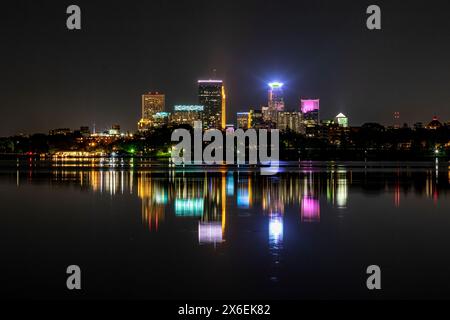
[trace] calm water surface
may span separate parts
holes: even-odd
[[[1,242],[0,291],[3,296],[18,298],[78,298],[213,299],[268,298],[272,299],[357,298],[450,298],[450,163],[295,163],[285,167],[275,176],[261,176],[258,170],[249,168],[170,168],[163,164],[126,160],[79,162],[45,162],[25,161],[0,164],[1,223],[0,238]],[[69,292],[65,286],[67,265],[78,264],[82,270],[82,292]],[[382,291],[373,293],[366,289],[366,267],[373,264],[380,265],[382,272]]]

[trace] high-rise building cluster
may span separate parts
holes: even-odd
[[[142,117],[138,123],[138,131],[143,132],[160,127],[166,124],[177,124],[175,125],[187,124],[193,126],[195,121],[202,121],[204,128],[214,128],[222,130],[226,128],[226,97],[224,84],[222,80],[198,80],[198,104],[175,105],[171,111],[165,111],[165,95],[160,93],[149,93],[142,95]]]
[[[291,130],[298,133],[313,135],[317,132],[321,122],[319,117],[320,105],[320,99],[301,99],[299,107],[294,110],[287,110],[283,92],[284,83],[276,81],[268,84],[268,96],[267,105],[257,108],[251,107],[246,111],[236,113],[236,126],[227,124],[226,99],[225,88],[223,80],[208,79],[208,80],[197,80],[198,96],[197,104],[186,104],[173,106],[172,110],[166,110],[165,95],[158,92],[152,92],[142,95],[142,117],[138,123],[139,132],[143,132],[169,124],[178,125],[184,124],[194,126],[194,122],[201,121],[204,129],[213,128],[224,130],[236,128],[246,129],[250,128],[261,129],[270,129],[277,128],[281,130]],[[335,119],[323,123],[329,124],[331,123],[340,127],[348,127],[348,118],[340,112]]]
[[[248,112],[237,112],[237,128],[248,129],[246,128],[267,129],[276,128],[282,131],[289,130],[311,136],[319,134],[321,124],[326,126],[333,125],[344,128],[348,127],[348,118],[341,113],[337,115],[335,119],[327,121],[321,121],[319,116],[320,106],[320,99],[301,99],[299,107],[288,110],[285,103],[283,91],[283,83],[279,82],[272,82],[268,84],[268,100],[266,106],[261,106],[259,109],[251,107]]]

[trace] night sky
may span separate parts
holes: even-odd
[[[228,97],[228,123],[234,123],[236,113],[267,102],[267,81],[276,80],[284,82],[287,110],[298,110],[300,97],[319,97],[321,101],[321,118],[332,118],[341,111],[349,117],[351,125],[360,125],[365,122],[378,122],[391,125],[393,111],[401,111],[401,122],[430,121],[434,114],[444,121],[450,121],[450,1],[421,1],[416,4],[409,1],[285,1],[172,0],[122,1],[9,1],[0,7],[0,136],[39,132],[47,133],[49,129],[64,127],[75,128],[96,123],[97,130],[105,129],[116,122],[125,130],[134,131],[141,115],[140,95],[148,91],[166,92],[166,106],[170,110],[174,104],[197,104],[197,79],[212,77],[212,69],[217,69],[217,76],[225,81]],[[379,4],[382,10],[382,31],[369,31],[366,27],[366,7],[371,4]],[[71,4],[80,5],[82,12],[82,31],[66,30],[66,7]]]

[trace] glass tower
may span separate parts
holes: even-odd
[[[222,80],[198,80],[199,98],[199,105],[204,106],[203,117],[203,125],[207,128],[211,128],[224,129],[226,124],[226,99],[224,86]]]

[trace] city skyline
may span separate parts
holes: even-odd
[[[240,4],[216,1],[165,2],[131,4],[124,9],[114,4],[107,6],[85,1],[78,2],[84,17],[82,30],[70,32],[65,25],[65,4],[39,4],[8,3],[4,10],[9,13],[0,23],[2,38],[2,109],[0,136],[8,136],[18,133],[45,132],[52,128],[97,124],[97,128],[106,128],[118,122],[124,130],[133,131],[138,117],[140,95],[150,90],[158,90],[167,93],[167,106],[183,104],[187,101],[196,102],[196,79],[218,77],[227,84],[227,111],[235,123],[235,114],[253,105],[265,104],[267,97],[266,83],[276,79],[283,81],[286,107],[293,110],[302,96],[319,97],[324,107],[320,117],[331,118],[341,112],[349,116],[353,125],[366,122],[391,123],[393,112],[400,111],[402,123],[424,122],[436,115],[445,122],[450,119],[449,64],[447,57],[450,50],[447,34],[449,22],[445,15],[447,3],[442,2],[423,9],[420,4],[409,3],[407,16],[402,4],[382,1],[378,3],[383,9],[383,30],[371,33],[365,26],[366,8],[364,3],[323,1],[323,6],[289,0],[257,6],[255,1],[250,0]],[[270,20],[274,14],[284,18],[276,23],[255,23]],[[146,12],[156,12],[155,19],[148,19]]]
[[[266,83],[266,93],[268,97],[265,103],[258,105],[254,104],[245,109],[232,113],[228,112],[225,100],[225,81],[215,79],[196,80],[199,87],[213,85],[219,85],[217,94],[220,100],[218,104],[220,115],[225,111],[225,121],[219,116],[217,125],[211,125],[205,120],[208,101],[206,99],[201,105],[204,93],[198,88],[198,103],[188,103],[178,104],[167,106],[166,101],[167,96],[165,92],[151,90],[141,95],[141,103],[139,107],[141,116],[135,127],[130,129],[121,127],[119,120],[99,129],[95,122],[91,124],[79,124],[72,127],[61,127],[49,128],[44,132],[19,132],[10,136],[25,134],[48,133],[55,134],[54,132],[65,131],[63,135],[75,131],[85,131],[95,134],[116,131],[118,136],[120,132],[132,133],[142,132],[152,129],[156,129],[164,125],[173,124],[188,124],[192,125],[193,121],[203,121],[205,129],[212,128],[218,128],[224,130],[228,126],[233,125],[236,129],[240,128],[247,129],[252,117],[252,111],[260,112],[265,121],[274,122],[273,128],[278,128],[277,123],[280,117],[292,116],[297,113],[301,119],[295,120],[287,120],[302,123],[304,127],[327,125],[331,121],[340,126],[348,126],[359,127],[364,124],[377,123],[371,120],[358,124],[352,123],[347,115],[339,111],[337,115],[324,119],[320,115],[324,109],[320,108],[320,98],[300,97],[297,105],[293,107],[286,107],[283,93],[284,83],[279,81],[270,81]],[[443,124],[449,124],[450,120],[445,120],[434,114],[431,118],[423,121],[416,119],[413,123],[403,122],[400,111],[393,111],[390,123],[378,123],[385,127],[399,128],[405,125],[412,127],[419,125],[423,126],[434,121],[439,121]],[[244,113],[249,121],[246,128],[239,124]],[[284,130],[288,128],[292,129],[292,125],[287,125],[284,119],[280,129]],[[191,115],[198,113],[200,117]],[[187,115],[189,119],[182,119]],[[325,114],[331,113],[328,109]],[[277,100],[275,103],[273,96]]]
[[[0,275],[3,301],[95,301],[141,301],[151,317],[162,314],[167,318],[237,318],[246,316],[278,319],[282,313],[302,315],[302,302],[318,311],[311,301],[328,301],[333,312],[352,301],[450,300],[450,217],[450,1],[271,0],[180,0],[92,1],[17,0],[4,2],[0,22],[0,188],[2,192],[1,236],[3,260]]]
[[[277,128],[279,117],[293,116],[297,112],[302,119],[294,120],[286,120],[289,122],[296,121],[307,127],[311,126],[328,125],[331,121],[341,126],[343,120],[346,126],[359,127],[364,124],[378,123],[370,120],[359,124],[351,123],[348,117],[340,111],[336,116],[324,119],[320,117],[320,97],[300,96],[297,106],[286,106],[283,91],[286,83],[275,80],[266,82],[266,93],[268,97],[265,103],[251,105],[247,109],[231,113],[227,110],[225,87],[225,81],[211,78],[197,81],[198,89],[197,104],[193,103],[176,104],[170,106],[166,105],[166,93],[156,90],[141,94],[141,117],[135,128],[121,130],[126,133],[142,132],[169,124],[192,124],[194,120],[203,121],[205,129],[214,128],[224,129],[232,124],[236,129],[241,128],[246,129],[251,127],[240,126],[242,114],[246,114],[250,123],[252,111],[261,112],[264,121],[274,122],[273,128]],[[210,92],[205,97],[204,88],[218,85],[217,95],[218,99],[218,124],[210,125],[207,119],[207,110],[215,107],[215,101],[211,106],[207,107]],[[390,123],[379,123],[385,127],[399,128],[405,125],[413,127],[417,125],[424,126],[430,119],[424,121],[415,119],[413,123],[403,122],[400,111],[393,111]],[[120,132],[120,121],[119,120],[97,130],[95,121],[92,125],[92,134],[115,131]],[[68,128],[61,127],[48,129],[49,133],[60,131],[74,132],[70,128],[80,128],[85,131],[91,128],[87,123]],[[444,125],[450,123],[434,114],[430,121],[437,121],[441,120]],[[288,125],[284,119],[280,129],[292,128],[292,124]],[[14,135],[44,133],[42,132],[21,132]],[[189,116],[189,122],[180,115],[184,113]],[[192,117],[197,112],[200,116]],[[331,113],[328,109],[325,114]],[[224,118],[221,113],[225,114]]]

